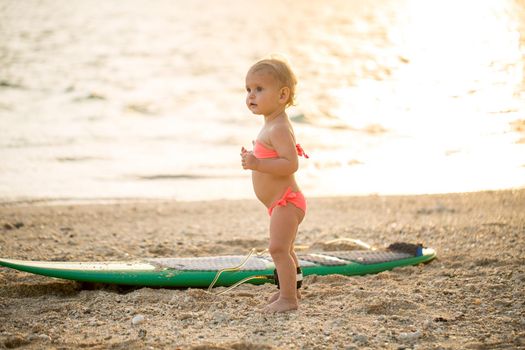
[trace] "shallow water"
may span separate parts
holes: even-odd
[[[0,201],[49,198],[72,199],[137,198],[163,197],[181,199],[253,198],[249,174],[240,168],[239,147],[250,145],[262,123],[260,117],[250,115],[244,104],[244,74],[253,61],[272,52],[287,54],[299,78],[298,105],[289,111],[299,141],[312,158],[302,161],[298,179],[306,196],[320,196],[377,193],[392,194],[451,192],[525,187],[525,3],[518,1],[356,1],[280,1],[252,2],[228,0],[212,1],[51,1],[0,2]]]

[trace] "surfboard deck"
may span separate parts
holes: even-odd
[[[83,262],[27,261],[29,260],[0,259],[0,266],[6,267],[35,274],[64,279],[84,282],[159,287],[208,287],[221,269],[229,268],[239,265],[247,257],[240,255],[223,256],[178,258],[154,258],[131,261]],[[377,273],[399,267],[419,264],[429,262],[437,256],[435,250],[430,248],[420,248],[417,253],[389,250],[338,251],[298,254],[299,262],[303,272],[303,276],[338,274],[351,276]],[[255,276],[261,276],[248,282],[258,284],[271,282],[275,267],[270,256],[251,256],[239,271],[229,271],[222,273],[214,286],[230,286],[248,277]]]

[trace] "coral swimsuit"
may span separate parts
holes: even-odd
[[[289,186],[281,198],[273,203],[268,209],[268,212],[271,217],[274,208],[278,206],[286,206],[288,202],[294,204],[298,208],[306,212],[306,200],[304,196],[300,191],[296,192],[293,192],[291,187]],[[278,154],[275,150],[269,149],[262,144],[258,141],[255,141],[254,146],[253,152],[255,157],[260,159],[271,158],[277,158]],[[296,144],[297,155],[309,158],[309,156],[305,153],[300,144]]]
[[[256,158],[276,158],[278,157],[278,153],[274,150],[273,149],[269,149],[263,145],[263,144],[256,140],[255,142],[253,151]],[[300,145],[301,144],[296,144],[296,146],[297,154],[306,158],[310,158],[309,157],[304,151]]]

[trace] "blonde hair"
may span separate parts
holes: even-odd
[[[286,101],[286,107],[289,107],[295,104],[295,93],[296,89],[297,81],[296,77],[289,64],[284,58],[275,56],[270,57],[261,60],[256,63],[249,69],[248,74],[257,72],[261,71],[265,71],[269,73],[281,83],[283,87],[289,87],[290,93],[287,103]]]

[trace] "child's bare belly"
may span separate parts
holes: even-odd
[[[252,171],[252,181],[255,193],[257,197],[266,207],[270,207],[274,202],[280,199],[287,189],[288,187],[292,187],[292,191],[295,192],[299,191],[293,175],[287,176],[277,176],[256,171]]]

